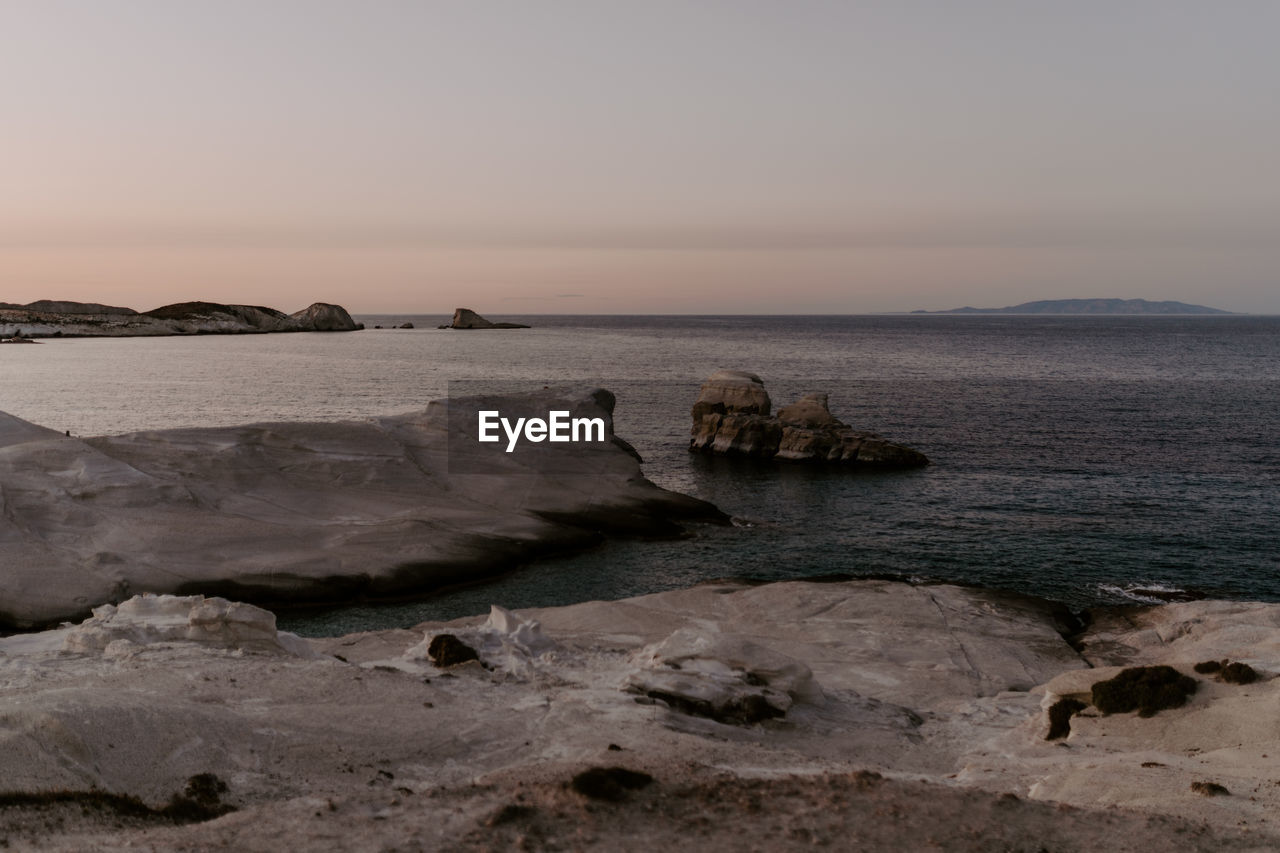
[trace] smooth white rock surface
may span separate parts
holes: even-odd
[[[125,600],[137,593],[214,594],[257,601],[349,600],[353,595],[396,596],[503,571],[540,553],[593,544],[605,533],[675,532],[683,519],[723,520],[723,515],[706,503],[660,489],[644,478],[633,450],[612,435],[613,395],[600,389],[561,389],[513,396],[454,399],[452,419],[443,400],[411,414],[342,423],[271,423],[222,428],[166,430],[77,439],[0,415],[0,625],[35,626],[85,616],[93,606]],[[529,414],[556,409],[606,420],[607,440],[597,443],[527,443],[514,453],[474,441],[477,408]]]

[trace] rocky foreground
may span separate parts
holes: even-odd
[[[91,303],[42,300],[22,305],[0,302],[0,339],[19,340],[53,337],[145,337],[214,334],[252,334],[277,332],[350,331],[362,329],[341,306],[318,302],[291,315],[269,307],[199,302],[178,303],[143,312],[129,308]]]
[[[487,617],[309,641],[276,632],[270,613],[217,599],[148,597],[101,609],[83,624],[1,640],[0,834],[17,849],[650,850],[668,844],[717,851],[798,849],[905,850],[1274,850],[1280,842],[1275,822],[1280,800],[1280,604],[1198,602],[1107,612],[1068,642],[1070,615],[1043,601],[954,586],[855,581],[762,585],[724,582],[615,602],[594,602],[516,614],[497,608]],[[1047,741],[1055,706],[1130,667],[1167,663],[1195,684],[1183,703],[1151,714],[1103,712],[1084,701],[1063,736]],[[1226,659],[1255,673],[1249,684],[1196,670],[1195,664]]]
[[[258,602],[314,603],[407,596],[509,570],[540,555],[590,547],[610,535],[678,535],[685,521],[728,521],[710,504],[661,489],[642,476],[638,454],[612,432],[614,395],[602,389],[560,389],[522,395],[455,398],[410,414],[339,423],[275,423],[199,429],[164,430],[79,439],[0,413],[0,626],[26,628],[82,618],[97,604],[121,602],[138,592],[218,594]],[[546,418],[549,409],[604,421],[604,439],[592,442],[525,444],[518,453],[475,441],[478,409]]]

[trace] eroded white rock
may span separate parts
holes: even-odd
[[[127,656],[138,648],[158,643],[189,642],[209,647],[286,654],[307,658],[319,657],[305,640],[287,632],[277,632],[275,614],[245,603],[201,596],[139,595],[117,605],[104,605],[94,609],[93,616],[67,632],[62,642],[62,651],[81,653],[102,652],[111,657]]]
[[[556,643],[544,635],[539,621],[527,619],[497,605],[491,605],[491,611],[487,621],[479,627],[452,632],[463,642],[474,649],[483,664],[510,675],[529,676],[534,672],[534,659],[557,647]],[[419,643],[407,650],[403,656],[406,661],[430,661],[429,648],[434,637],[441,632],[428,632]]]
[[[5,416],[0,423],[0,625],[24,628],[82,619],[91,607],[142,593],[204,593],[262,602],[348,601],[353,595],[399,596],[501,572],[542,552],[595,544],[599,533],[676,532],[679,520],[725,520],[711,504],[661,489],[645,479],[633,451],[612,436],[613,395],[600,388],[572,388],[503,396],[458,397],[406,415],[340,423],[279,423],[197,429],[162,430],[84,439],[72,438]],[[515,454],[474,440],[479,408],[546,416],[551,409],[606,421],[606,441],[524,444]]]
[[[624,690],[666,702],[676,709],[729,722],[747,723],[785,714],[796,700],[820,702],[823,694],[807,665],[741,636],[686,628],[678,630],[659,643],[646,647],[634,656],[639,668],[624,680]]]

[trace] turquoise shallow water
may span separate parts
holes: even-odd
[[[583,380],[605,385],[618,394],[617,430],[644,454],[648,476],[663,485],[711,500],[741,520],[736,527],[703,529],[674,542],[615,542],[591,553],[536,564],[491,582],[412,603],[281,614],[282,625],[307,633],[329,633],[483,612],[490,603],[524,607],[639,594],[734,574],[774,579],[832,573],[903,575],[979,583],[1057,598],[1076,606],[1132,599],[1143,588],[1182,589],[1215,596],[1280,600],[1280,317],[533,317],[530,331],[470,333],[434,329],[443,317],[362,318],[369,323],[413,320],[419,328],[346,334],[59,341],[0,349],[0,410],[77,434],[279,419],[337,419],[409,411],[444,393],[449,381],[480,380],[543,384]],[[837,417],[925,451],[936,464],[904,474],[870,475],[727,462],[687,454],[688,411],[702,377],[723,366],[760,373],[777,405],[809,390],[827,390]]]

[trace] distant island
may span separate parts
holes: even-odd
[[[916,310],[912,314],[1040,314],[1063,315],[1226,315],[1234,312],[1175,301],[1152,301],[1141,299],[1096,298],[1092,299],[1074,299],[1040,300],[999,308],[983,308],[965,307],[942,311]]]
[[[456,308],[451,323],[440,327],[454,329],[516,329],[531,328],[527,325],[508,322],[493,322],[481,316],[469,308]]]
[[[278,332],[349,331],[362,329],[363,325],[355,322],[343,307],[326,303],[316,303],[291,315],[269,307],[225,304],[198,301],[171,304],[142,313],[130,308],[65,301],[41,300],[23,305],[0,302],[0,339],[22,339],[56,337],[112,337],[220,334],[254,334]]]

